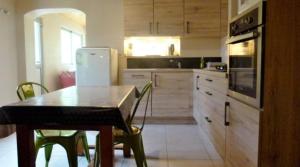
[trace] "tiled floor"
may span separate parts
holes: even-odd
[[[195,125],[146,125],[143,133],[143,137],[148,165],[150,167],[223,167],[220,158],[207,138],[199,128]],[[0,140],[0,167],[17,167],[17,152],[15,134]],[[64,149],[59,146],[55,146],[50,162],[49,167],[68,167],[68,163]],[[115,151],[115,167],[136,167],[134,158],[124,159],[121,151]],[[36,164],[37,167],[44,167],[44,151],[40,149]],[[87,160],[83,157],[78,157],[79,167],[84,167],[88,166]],[[95,141],[95,136],[96,132],[88,132],[88,137],[89,143],[93,144]],[[92,155],[95,150],[91,150]]]

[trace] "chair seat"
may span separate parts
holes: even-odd
[[[55,137],[53,136],[58,137],[58,136],[61,137],[69,137],[74,135],[77,131],[78,130],[41,130],[41,131],[45,137],[53,137],[51,136]]]
[[[113,136],[116,137],[128,136],[128,135],[124,130],[116,128],[113,128]],[[132,131],[132,135],[135,135],[140,133],[140,128],[139,128],[135,126],[131,126]]]

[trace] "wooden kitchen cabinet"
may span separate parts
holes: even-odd
[[[151,81],[151,72],[147,72],[135,71],[133,72],[124,72],[123,75],[122,84],[125,85],[135,85],[139,92],[141,92],[144,86],[150,81]],[[146,95],[145,98],[141,101],[136,113],[137,118],[138,117],[140,117],[144,116],[145,109],[147,97],[146,99]],[[147,116],[151,116],[151,96],[150,94],[147,110]]]
[[[185,32],[185,37],[220,37],[221,17],[221,0],[185,0],[184,3],[184,10]]]
[[[156,35],[161,35],[178,36],[183,34],[183,0],[154,0],[154,21],[156,33]]]
[[[125,17],[124,21],[125,27],[125,36],[147,36],[151,35],[160,36],[179,36],[183,34],[183,0],[125,0],[124,3],[124,13]]]
[[[124,22],[125,36],[136,36],[151,35],[154,33],[153,26],[154,22],[153,17],[153,12],[154,8],[153,4],[153,0],[125,0],[124,3]]]
[[[194,102],[193,106],[194,108],[193,112],[195,118],[197,122],[209,138],[222,158],[225,158],[225,151],[226,145],[225,147],[226,128],[224,124],[224,106],[226,99],[226,95],[227,85],[228,81],[225,73],[199,70],[199,72],[195,71],[194,80]]]
[[[257,167],[258,159],[258,148],[259,126],[259,117],[260,111],[236,100],[226,95],[228,83],[225,73],[212,72],[200,70],[195,72],[194,79],[193,107],[194,105],[193,114],[198,124],[207,135],[217,151],[224,160],[227,167]],[[230,123],[225,126],[225,121]]]
[[[229,23],[228,16],[228,0],[221,0],[221,23],[220,21],[221,26],[220,24],[221,28],[220,31],[221,37],[224,37],[228,35],[228,21]]]
[[[159,117],[192,117],[192,88],[193,82],[192,80],[193,76],[193,72],[156,72],[152,74],[152,80],[154,84],[152,99],[152,116]]]
[[[139,70],[130,70],[130,69],[123,72],[123,78],[122,85],[135,85],[140,91],[146,83],[151,79],[153,83],[153,87],[151,96],[151,100],[149,101],[147,115],[147,121],[154,123],[194,123],[195,121],[192,115],[193,103],[192,98],[193,88],[193,74],[192,70],[188,70],[184,71],[173,69],[175,70],[145,70],[147,69]],[[140,120],[144,110],[138,109],[137,116]],[[144,101],[141,106],[145,106],[145,101]]]
[[[227,32],[228,14],[228,0],[126,0],[124,3],[124,12],[125,36],[174,36],[197,37],[221,37],[226,36]]]
[[[229,97],[227,97],[228,104],[227,109],[229,120],[229,125],[226,130],[226,167],[258,167],[258,151],[259,129],[259,117],[260,111],[234,99]]]

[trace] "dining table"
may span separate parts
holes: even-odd
[[[114,126],[123,129],[126,133],[131,133],[131,128],[127,127],[126,120],[130,115],[131,109],[138,94],[137,90],[134,86],[126,85],[122,86],[73,86],[55,91],[22,101],[2,106],[0,109],[0,124],[15,124],[16,126],[18,157],[18,167],[34,167],[36,155],[34,141],[34,129],[46,129],[77,130],[88,130],[99,131],[101,154],[99,154],[101,161],[101,167],[114,167],[113,135],[112,132]]]

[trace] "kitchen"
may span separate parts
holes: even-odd
[[[233,159],[237,157],[228,157],[228,151],[241,151],[237,148],[243,147],[246,154],[239,154],[242,155],[239,159],[243,159],[243,156],[247,158],[245,162],[257,162],[259,145],[258,144],[258,128],[263,126],[258,126],[259,114],[256,109],[253,109],[242,103],[236,102],[232,100],[225,100],[230,102],[230,106],[225,109],[229,111],[229,121],[232,126],[234,123],[235,117],[231,118],[232,114],[235,113],[235,109],[245,108],[244,118],[237,117],[247,123],[247,126],[242,130],[238,127],[233,127],[231,129],[238,128],[235,130],[241,130],[236,133],[229,128],[223,126],[224,117],[224,106],[214,104],[225,104],[224,98],[227,98],[223,86],[227,84],[214,85],[216,84],[207,84],[206,82],[210,83],[211,82],[204,79],[203,81],[200,79],[207,77],[208,80],[218,81],[226,83],[226,74],[224,73],[208,72],[201,70],[197,70],[183,71],[187,69],[170,69],[170,67],[166,67],[162,70],[158,69],[149,69],[140,72],[144,74],[131,74],[138,71],[134,68],[132,69],[121,70],[119,79],[128,82],[134,82],[134,80],[127,77],[134,76],[141,80],[145,77],[150,78],[158,88],[153,90],[152,98],[150,115],[148,119],[154,122],[157,121],[165,121],[162,119],[176,121],[189,121],[195,116],[197,122],[202,126],[207,127],[205,132],[221,156],[225,156],[227,158],[232,158],[233,163],[242,163],[245,161],[238,162]],[[53,8],[55,6],[80,8],[82,11],[86,11],[87,15],[87,23],[92,20],[106,20],[105,23],[109,21],[109,26],[107,25],[103,26],[100,21],[92,24],[87,24],[87,46],[99,46],[99,44],[116,48],[122,53],[123,47],[123,38],[119,38],[126,36],[126,31],[124,32],[122,26],[118,26],[123,24],[123,20],[122,13],[127,11],[123,11],[123,3],[116,5],[116,2],[106,2],[105,8],[102,4],[95,8],[96,5],[81,5],[65,2],[60,4],[51,4]],[[196,54],[197,61],[203,59],[207,59],[206,56],[215,57],[222,57],[224,63],[229,62],[226,58],[226,53],[221,52],[222,48],[225,46],[226,39],[220,39],[225,36],[220,36],[222,28],[217,36],[215,31],[205,31],[204,33],[208,36],[214,36],[204,40],[198,39],[194,37],[189,37],[180,41],[180,56],[185,57],[194,58]],[[33,4],[23,4],[26,2],[18,2],[16,6],[18,13],[16,16],[17,32],[16,36],[18,40],[16,48],[18,53],[24,53],[25,49],[21,41],[23,41],[22,28],[23,28],[22,21],[22,14],[35,8]],[[160,34],[154,36],[159,36],[163,34],[173,35],[174,33],[178,35],[178,31],[164,31],[162,23],[166,20],[159,20],[157,25],[154,15],[150,14],[150,19],[155,20],[149,24],[148,20],[144,20],[147,24],[146,29],[147,33],[151,32]],[[19,78],[14,78],[15,82],[10,83],[13,91],[16,88],[17,80],[21,81],[26,80],[26,74],[24,57],[20,56],[14,58],[18,60],[18,65],[15,64],[11,67],[18,66],[18,71],[14,70],[11,72],[18,74]],[[192,109],[197,105],[193,102],[195,99],[194,88],[196,92],[198,87],[201,92],[202,88],[206,88],[199,98],[201,99],[201,103],[205,102],[207,111],[196,113]],[[140,59],[143,61],[146,59],[156,59],[156,56],[152,57],[153,58],[121,57],[128,60],[121,60],[119,63],[121,67],[130,68],[128,65],[135,59]],[[175,92],[175,90],[180,90],[188,87],[192,90],[182,90],[182,93],[171,95],[175,97],[183,94],[182,101],[176,102],[176,98],[166,98],[165,93],[169,91]],[[169,59],[166,57],[160,59],[167,59],[165,60],[176,67],[180,67],[185,68],[185,63],[183,59],[179,62],[177,61],[178,57],[172,57]],[[193,31],[193,25],[191,20],[189,24],[186,23],[182,31],[187,30],[191,32]],[[238,5],[229,0],[229,8],[231,12],[238,9]],[[16,98],[10,93],[8,93],[6,101],[3,101],[3,105],[7,103],[11,102]],[[239,145],[229,145],[224,143],[229,140],[221,140],[219,139],[227,138],[234,139],[230,142],[241,144]],[[164,77],[170,80],[166,82],[166,85],[172,85],[172,89],[166,88],[160,90],[159,86],[165,86]],[[290,162],[290,166],[297,166],[297,156],[294,156]],[[204,113],[211,110],[221,111],[222,107],[222,114],[220,111],[220,115],[215,115],[210,113]],[[173,114],[178,118],[186,118],[185,120],[175,119],[164,117],[167,115],[168,117],[170,113]],[[107,13],[107,15],[98,15],[97,11],[100,6],[102,11]],[[171,109],[169,111],[165,108],[170,101],[178,106],[170,105]],[[224,129],[230,129],[232,137],[231,136],[227,137],[228,133],[224,134]],[[175,110],[183,106],[184,111],[188,111],[183,113]],[[240,135],[247,135],[241,140],[235,136],[235,134]],[[252,147],[248,149],[248,145],[247,138],[251,141],[253,148]],[[40,8],[48,6],[47,2],[42,2]],[[114,15],[109,14],[112,8],[115,12]],[[230,18],[234,17],[230,11],[228,14]],[[168,20],[166,22],[174,23],[173,20],[166,19]],[[174,77],[169,77],[170,73],[174,73]],[[219,16],[224,16],[220,14],[222,10],[219,8]],[[283,161],[277,160],[278,164],[283,163]],[[273,6],[271,2],[272,7],[277,6],[275,1]],[[264,121],[268,121],[268,119],[264,117],[259,119],[267,119]],[[214,125],[215,122],[223,122],[218,124]],[[208,20],[213,22],[216,20],[212,19]],[[133,48],[135,48],[136,44],[132,44]],[[269,108],[265,105],[265,111]],[[242,113],[238,113],[232,116],[236,116]],[[175,44],[175,55],[177,50]],[[262,145],[261,148],[263,148],[267,145]],[[222,22],[217,24],[222,26]],[[220,52],[225,56],[220,56]],[[201,62],[194,64],[199,64],[199,69]],[[200,80],[196,80],[198,75]],[[215,94],[217,98],[212,98]],[[156,115],[160,119],[155,119]],[[159,112],[164,110],[166,113]],[[226,151],[224,152],[225,145],[226,145]],[[219,23],[221,21],[224,19],[219,19]],[[213,28],[209,28],[209,30],[214,30]],[[166,52],[168,53],[168,44]],[[185,77],[189,77],[191,79],[186,79]],[[267,85],[269,80],[265,81]],[[266,139],[260,141],[266,142]],[[99,2],[92,2],[94,3],[99,4]],[[266,77],[271,74],[267,73]],[[97,38],[97,36],[101,36],[101,38]],[[289,76],[281,76],[285,78]],[[175,82],[177,84],[169,84]],[[196,104],[200,106],[204,104]],[[208,127],[212,125],[212,129]],[[265,130],[263,128],[260,133]],[[268,156],[267,152],[263,152]],[[162,5],[161,8],[166,7]],[[178,71],[183,70],[182,73]],[[264,139],[262,135],[260,138]],[[285,149],[286,149],[291,147],[285,147]],[[280,155],[278,159],[282,158]],[[222,5],[218,4],[221,8]],[[284,147],[280,146],[283,150]],[[263,164],[264,160],[260,163]],[[238,14],[238,11],[234,12]],[[12,17],[12,13],[9,17]],[[143,34],[144,32],[138,32]],[[293,38],[291,35],[289,38]],[[126,45],[125,47],[125,53],[126,51]],[[272,96],[275,96],[273,92]],[[215,102],[212,105],[211,102]],[[200,118],[200,121],[196,118]],[[246,119],[250,117],[250,120]],[[209,122],[213,122],[210,125]],[[206,123],[203,125],[200,123]],[[267,132],[262,134],[268,134]],[[271,145],[274,147],[277,145]],[[252,150],[249,152],[246,150]],[[232,146],[228,149],[227,147]],[[272,28],[269,32],[271,32]],[[202,116],[198,114],[202,114]],[[282,134],[288,133],[286,132]],[[163,28],[156,28],[161,27]],[[113,33],[106,33],[111,32]],[[268,52],[268,45],[267,50]]]

